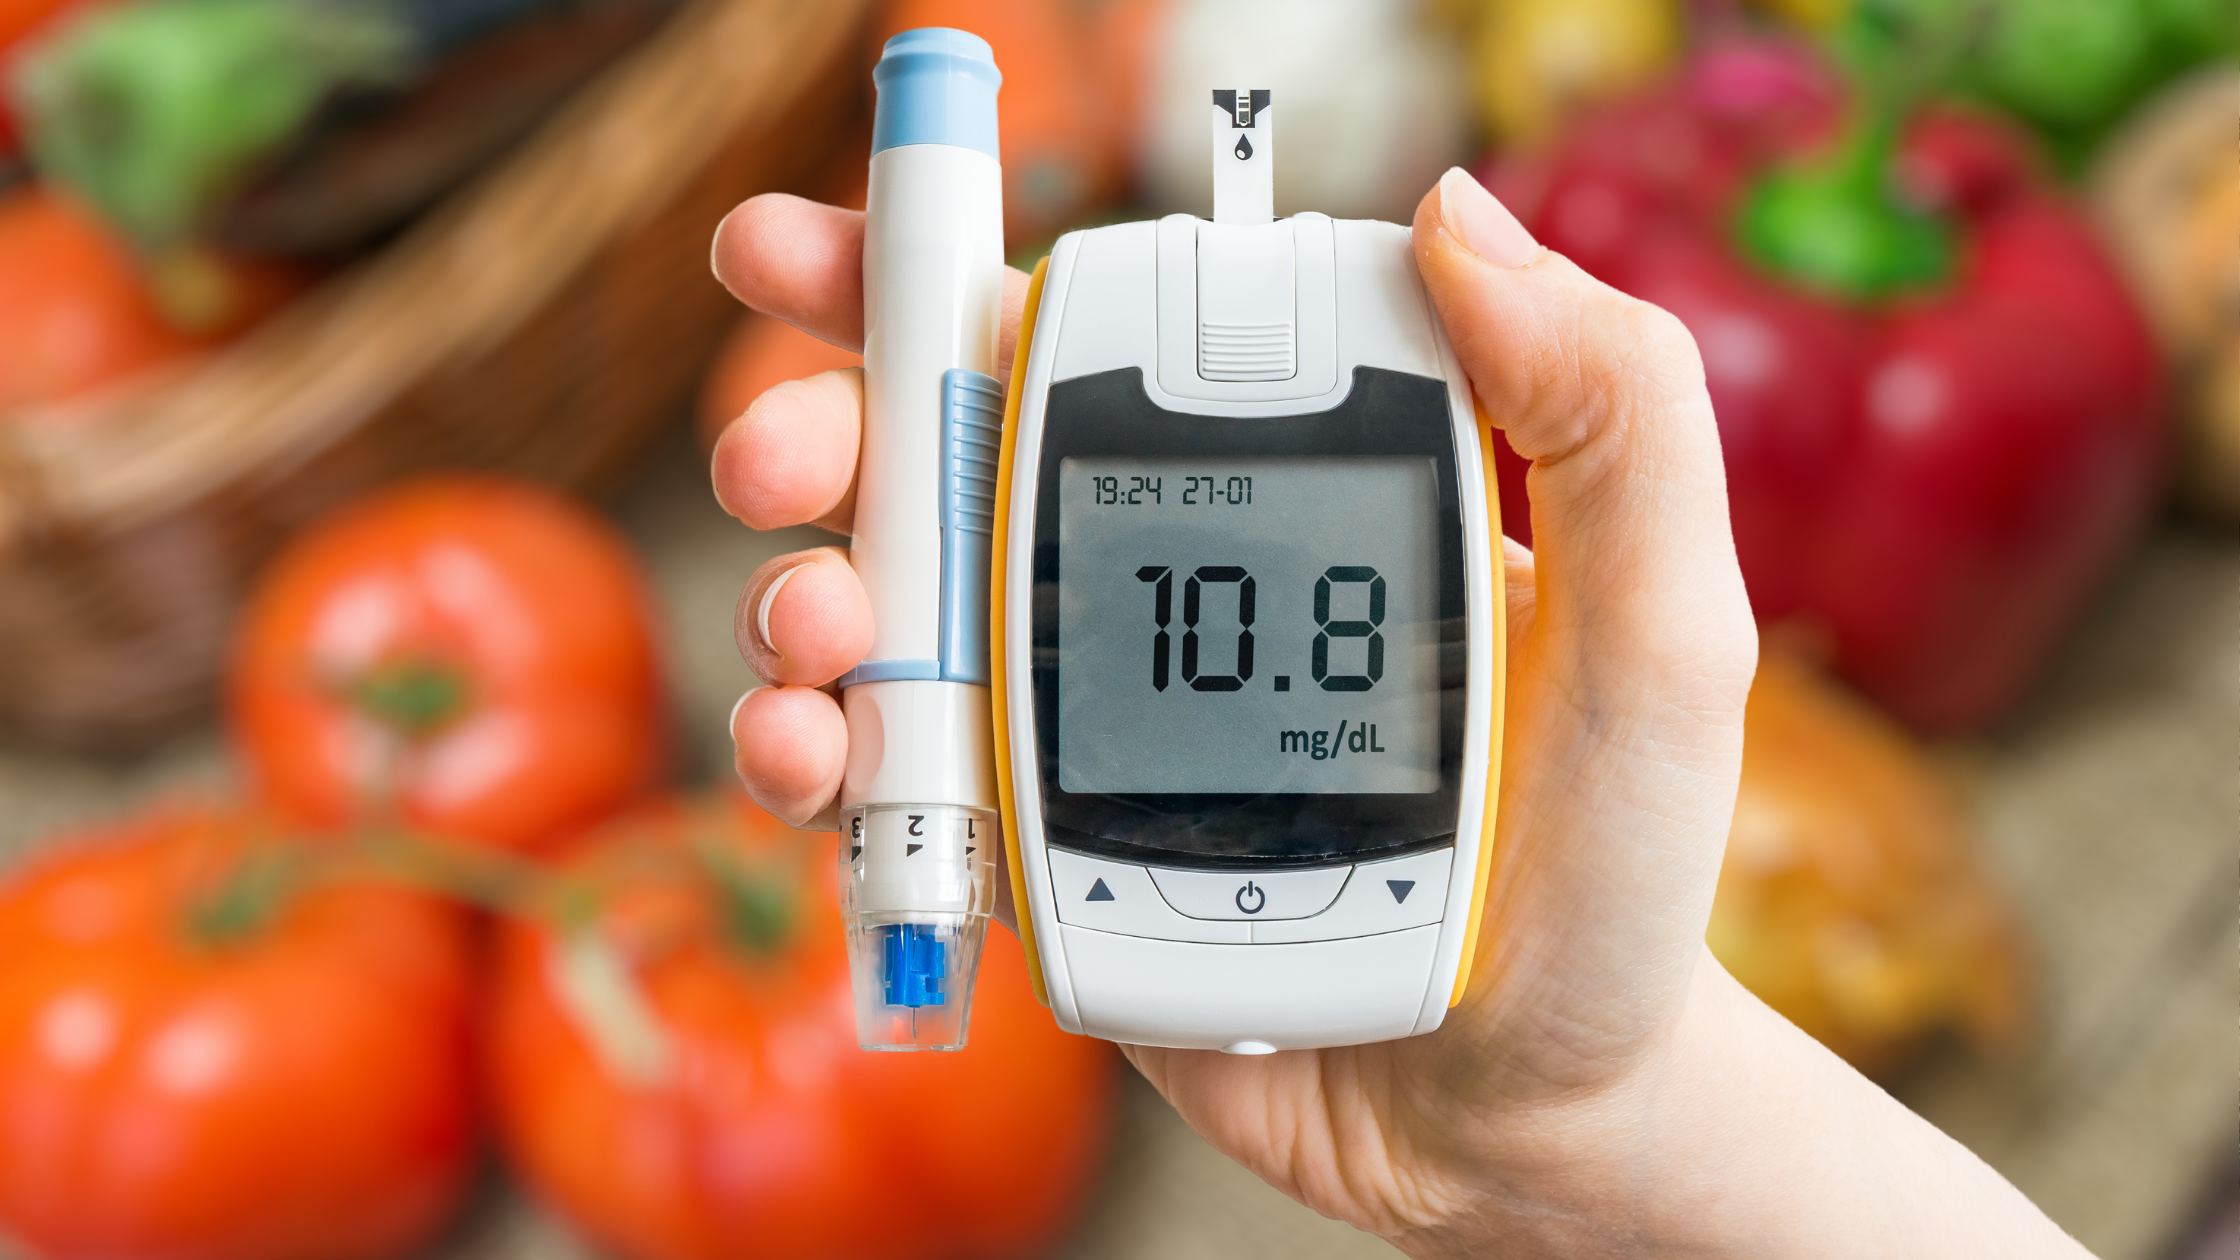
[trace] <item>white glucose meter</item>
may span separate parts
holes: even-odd
[[[1480,923],[1498,776],[1505,626],[1488,434],[1416,272],[1408,229],[1390,223],[1272,215],[1273,103],[1267,90],[1211,92],[1216,212],[1078,231],[1060,239],[1030,288],[1002,435],[992,560],[991,675],[998,794],[1021,930],[1042,996],[1066,1030],[1125,1042],[1249,1053],[1372,1042],[1432,1031],[1463,991]]]

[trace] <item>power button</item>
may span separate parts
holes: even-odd
[[[1343,866],[1334,868],[1244,874],[1236,872],[1194,871],[1152,868],[1148,871],[1161,896],[1179,913],[1195,919],[1260,921],[1302,918],[1320,913],[1336,900],[1352,868]]]

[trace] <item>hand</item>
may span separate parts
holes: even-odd
[[[1483,407],[1527,460],[1537,554],[1510,544],[1506,557],[1510,650],[1500,816],[1483,930],[1467,996],[1436,1034],[1375,1045],[1257,1057],[1127,1046],[1129,1058],[1207,1140],[1301,1202],[1423,1254],[1465,1254],[1498,1241],[1509,1255],[1636,1254],[1689,1245],[1713,1254],[1888,1255],[1933,1237],[1970,1256],[2067,1241],[1991,1173],[1742,992],[1709,955],[1702,942],[1735,796],[1756,635],[1729,533],[1718,435],[1693,339],[1671,315],[1612,290],[1537,245],[1498,202],[1457,169],[1419,204],[1413,231],[1418,266]],[[841,551],[822,548],[769,561],[749,581],[735,621],[742,653],[769,686],[746,696],[733,718],[739,775],[766,809],[798,824],[828,811],[840,786],[847,734],[837,703],[819,689],[859,660],[872,636],[868,601]],[[725,508],[756,529],[809,522],[847,532],[861,408],[861,372],[835,372],[772,389],[721,435],[714,458],[714,488]],[[861,343],[861,215],[774,195],[747,202],[718,230],[715,271],[741,300],[843,346]],[[1026,278],[1011,272],[999,362],[1007,372]],[[1920,1210],[1953,1199],[1992,1210],[1982,1231]]]

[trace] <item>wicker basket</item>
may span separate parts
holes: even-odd
[[[611,483],[675,415],[736,307],[708,274],[708,243],[718,218],[745,195],[800,184],[860,125],[867,94],[860,38],[865,0],[698,0],[561,111],[502,167],[440,208],[380,255],[331,282],[229,349],[163,377],[31,415],[0,416],[0,733],[66,747],[127,749],[147,743],[208,706],[234,611],[253,572],[291,530],[328,507],[395,476],[434,466],[498,468],[590,491]]]

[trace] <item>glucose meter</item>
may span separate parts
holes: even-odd
[[[995,767],[1014,897],[1040,994],[1065,1029],[1126,1042],[1250,1053],[1379,1041],[1433,1030],[1463,991],[1482,911],[1500,741],[1504,617],[1488,444],[1465,380],[1418,278],[1405,227],[1272,212],[1273,94],[1251,88],[1213,91],[1206,106],[1216,175],[1213,219],[1179,215],[1063,236],[1031,285],[1008,399],[995,501],[991,635]]]

